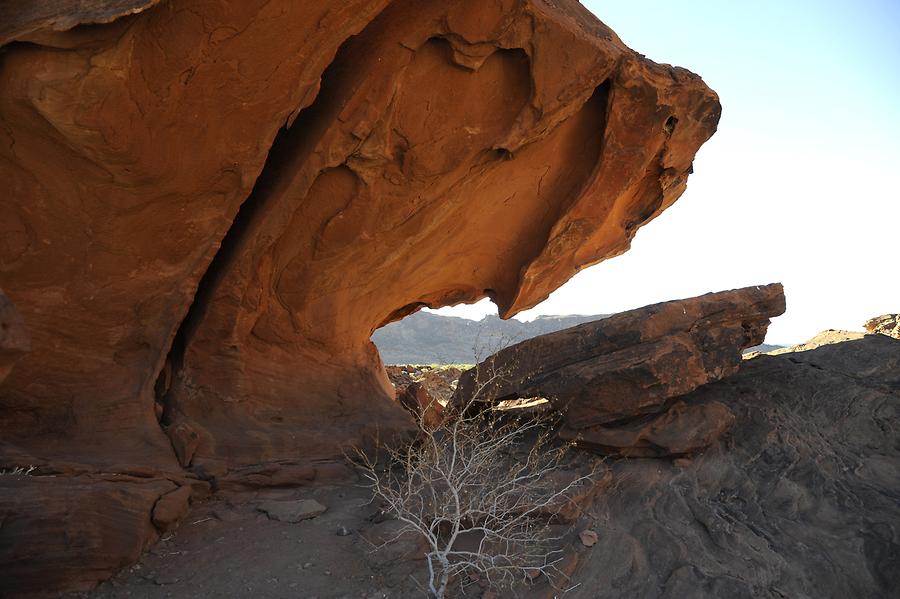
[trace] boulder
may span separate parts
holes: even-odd
[[[881,334],[821,344],[809,350],[759,356],[746,361],[734,376],[703,386],[682,398],[690,406],[715,401],[728,405],[737,420],[724,441],[689,460],[617,460],[610,464],[614,489],[598,495],[590,513],[603,524],[599,539],[579,565],[574,582],[582,582],[565,596],[575,599],[662,598],[848,597],[893,598],[900,587],[900,569],[896,568],[900,547],[900,446],[897,442],[897,424],[900,420],[900,341]]]
[[[275,520],[292,523],[296,523],[305,520],[314,518],[327,511],[327,507],[312,499],[304,499],[302,500],[277,500],[267,501],[260,503],[257,509],[267,515],[270,519]]]
[[[440,426],[443,421],[443,407],[432,395],[423,383],[413,382],[398,393],[399,403],[417,419],[425,429],[432,430]]]
[[[867,331],[874,334],[883,334],[895,338],[900,339],[900,314],[888,314],[880,316],[867,320],[864,326]]]
[[[178,488],[160,497],[154,506],[152,512],[152,522],[160,531],[165,532],[171,530],[187,513],[190,507],[191,489],[189,486],[179,486]]]
[[[407,365],[387,365],[386,370],[390,381],[398,393],[412,383],[420,383],[431,396],[438,400],[443,406],[451,400],[458,379],[463,370],[455,366],[439,365],[430,366],[409,364]]]
[[[585,547],[591,547],[596,544],[599,539],[598,535],[595,531],[588,529],[579,532],[579,539]]]
[[[763,342],[770,318],[785,312],[785,298],[780,283],[716,293],[644,307],[521,342],[500,351],[462,375],[453,401],[458,407],[473,402],[494,403],[520,397],[544,396],[565,415],[565,435],[595,447],[608,446],[627,453],[630,441],[636,454],[656,451],[651,448],[658,440],[660,450],[669,445],[673,453],[686,453],[725,430],[731,421],[725,406],[679,407],[667,416],[629,425],[629,429],[609,429],[610,424],[661,413],[668,409],[672,399],[736,372],[742,363],[741,350]],[[698,428],[706,416],[712,419]],[[677,429],[685,433],[670,437]]]

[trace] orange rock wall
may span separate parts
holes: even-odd
[[[140,469],[173,473],[189,466],[202,477],[223,478],[246,467],[313,462],[338,456],[341,445],[406,428],[410,420],[397,406],[370,336],[377,327],[418,309],[492,297],[505,317],[535,305],[582,267],[625,251],[637,228],[671,204],[682,193],[695,151],[715,130],[720,108],[715,95],[691,72],[651,62],[624,46],[617,36],[574,1],[508,0],[489,2],[421,0],[316,2],[179,0],[167,2],[107,2],[84,16],[64,2],[55,16],[37,9],[5,28],[0,68],[0,278],[0,283],[25,318],[34,345],[0,388],[0,430],[6,454],[21,462],[121,471]]]
[[[89,587],[132,560],[186,511],[190,497],[216,489],[295,484],[335,474],[342,447],[409,429],[412,420],[397,404],[370,336],[377,327],[418,309],[492,297],[505,317],[538,303],[579,269],[626,250],[636,230],[682,194],[694,154],[715,129],[720,109],[716,95],[689,71],[651,62],[630,49],[574,0],[335,0],[327,2],[284,0],[64,0],[57,2],[0,2],[0,285],[18,311],[31,339],[29,353],[17,344],[0,364],[9,374],[0,384],[0,469],[34,465],[28,475],[6,476],[0,494],[0,576],[13,594]]]

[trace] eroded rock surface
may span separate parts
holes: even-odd
[[[636,418],[612,425],[597,425],[579,429],[563,426],[559,432],[561,438],[575,442],[578,446],[609,455],[628,457],[657,457],[686,455],[695,453],[711,445],[735,423],[735,417],[727,406],[719,402],[687,403],[683,401],[677,401],[660,413]]]
[[[730,407],[737,421],[731,432],[693,459],[608,460],[610,469],[566,533],[560,569],[570,575],[568,598],[595,599],[848,598],[894,599],[900,581],[896,565],[900,546],[900,455],[896,431],[900,408],[900,342],[879,334],[825,344],[808,351],[745,360],[737,374],[684,396],[689,406],[718,401]],[[380,513],[360,484],[314,488],[315,497],[330,509],[313,520],[294,525],[260,518],[253,502],[231,506],[198,504],[188,519],[202,523],[180,529],[173,539],[143,557],[140,570],[124,572],[91,596],[97,598],[231,596],[237,592],[268,599],[300,595],[420,598],[423,592],[412,579],[427,571],[422,540],[408,535],[373,552],[372,547],[395,537],[398,521],[372,517]],[[520,598],[549,599],[560,594],[541,580],[519,590]],[[467,597],[487,597],[486,591],[471,583]],[[355,534],[343,538],[334,533],[339,526],[348,526]]]
[[[554,11],[541,3],[394,2],[342,47],[323,77],[318,98],[273,145],[269,161],[247,203],[255,210],[242,214],[241,235],[225,242],[234,252],[217,263],[204,310],[192,315],[166,398],[166,423],[191,430],[200,441],[180,462],[216,476],[249,462],[277,461],[291,455],[326,456],[337,452],[335,439],[358,444],[379,425],[382,432],[404,426],[370,336],[375,329],[424,305],[437,306],[491,296],[505,316],[534,305],[583,265],[623,251],[638,225],[650,219],[680,193],[696,146],[708,136],[719,111],[715,98],[688,73],[652,65],[623,50],[613,34],[568,2]]]
[[[742,363],[741,350],[763,342],[770,318],[785,312],[785,296],[779,284],[716,293],[644,307],[539,337],[505,348],[462,375],[453,401],[460,406],[473,401],[492,403],[523,397],[544,397],[565,414],[564,438],[579,439],[588,447],[629,456],[685,454],[707,446],[734,421],[727,408],[720,404],[670,406],[671,400],[736,372]]]
[[[87,590],[138,558],[146,547],[159,537],[160,532],[151,519],[154,508],[160,498],[179,488],[168,480],[118,476],[46,476],[25,473],[0,475],[0,577],[3,597],[28,596],[32,594],[48,595],[55,589]]]
[[[3,465],[33,464],[60,477],[98,473],[180,481],[185,469],[221,488],[297,484],[334,470],[329,461],[380,432],[409,430],[412,421],[397,403],[370,336],[376,328],[420,308],[492,297],[505,317],[534,305],[583,267],[625,251],[637,229],[681,196],[697,149],[715,131],[720,110],[716,95],[693,73],[644,59],[574,1],[342,0],[333,2],[178,0],[165,1],[95,0],[91,2],[33,3],[20,12],[5,3],[0,60],[0,283],[28,324],[32,345],[0,387],[0,433]],[[98,549],[78,583],[102,577],[152,539],[149,498],[120,521],[131,536],[120,552]],[[54,570],[62,537],[48,534],[30,566],[47,572],[47,588],[65,586],[68,575]],[[62,531],[80,511],[53,511]],[[2,542],[17,544],[20,539],[3,526]]]
[[[550,4],[537,0],[328,2],[179,0],[165,3],[96,2],[88,15],[67,8],[35,30],[25,27],[4,51],[0,82],[0,178],[8,188],[0,208],[0,261],[5,289],[30,325],[35,350],[21,361],[0,392],[2,437],[41,464],[63,459],[89,469],[135,464],[170,473],[186,466],[209,478],[235,477],[245,467],[340,455],[340,444],[360,444],[375,430],[405,429],[410,421],[396,403],[369,335],[379,326],[417,309],[492,296],[505,316],[534,305],[583,266],[624,252],[637,229],[682,194],[696,149],[715,131],[720,109],[715,95],[691,72],[651,62],[625,47],[617,36],[572,0]]]
[[[161,0],[32,0],[28,2],[22,2],[18,0],[0,0],[0,46],[18,40],[31,42],[44,39],[44,35],[57,31],[66,31],[82,24],[93,24],[108,23],[125,16],[138,13],[158,3]]]
[[[736,416],[736,424],[722,441],[690,461],[622,460],[613,465],[614,492],[600,494],[592,511],[598,516],[599,541],[582,561],[575,576],[582,584],[569,594],[573,597],[597,599],[628,597],[666,598],[845,597],[890,598],[900,585],[900,452],[895,425],[900,417],[900,341],[881,335],[822,345],[812,350],[760,356],[747,361],[736,375],[705,386],[683,398],[686,403],[723,402]]]
[[[0,289],[0,384],[5,379],[11,370],[14,363],[30,350],[30,338],[22,318],[8,297]]]
[[[887,314],[869,319],[865,324],[865,329],[871,333],[882,334],[895,338],[900,339],[900,314]]]

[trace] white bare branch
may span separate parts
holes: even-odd
[[[563,576],[557,567],[562,559],[562,552],[554,547],[562,537],[551,527],[557,516],[574,501],[574,496],[597,477],[600,463],[589,457],[577,473],[564,481],[557,477],[563,463],[573,459],[568,446],[559,444],[552,429],[552,416],[518,415],[492,408],[479,395],[505,374],[497,371],[478,373],[476,391],[466,406],[447,406],[443,425],[430,429],[420,422],[418,441],[405,447],[383,447],[389,459],[384,467],[360,451],[357,459],[377,501],[403,525],[384,545],[412,532],[426,541],[427,593],[432,599],[445,599],[452,578],[465,585],[472,575],[494,588],[513,587],[543,574],[553,585]]]

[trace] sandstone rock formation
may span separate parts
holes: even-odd
[[[161,0],[34,0],[30,2],[20,2],[16,0],[0,0],[0,46],[16,40],[31,39],[49,31],[67,31],[78,25],[108,23],[127,15],[136,14],[158,3]]]
[[[900,586],[900,493],[898,489],[900,458],[896,424],[900,418],[900,341],[881,335],[869,336],[822,345],[814,349],[759,356],[746,361],[736,375],[700,388],[682,399],[689,405],[716,401],[727,405],[735,414],[736,424],[722,441],[692,460],[619,460],[611,465],[615,491],[598,495],[593,509],[602,532],[598,543],[582,558],[574,575],[581,585],[567,595],[578,599],[617,599],[621,597],[673,598],[844,597],[892,598]]]
[[[23,319],[7,296],[0,290],[0,384],[6,378],[16,361],[30,350],[30,339]]]
[[[492,296],[505,316],[534,305],[583,266],[623,252],[639,226],[671,204],[683,190],[695,151],[714,131],[720,108],[714,94],[689,71],[653,63],[626,48],[614,34],[573,1],[437,2],[225,2],[177,0],[102,25],[64,31],[24,28],[5,49],[0,100],[2,131],[0,178],[8,188],[1,221],[3,284],[32,328],[35,348],[2,388],[3,436],[42,463],[63,459],[93,468],[135,463],[169,473],[187,465],[212,478],[249,466],[303,457],[311,461],[339,454],[336,441],[360,443],[369,430],[406,427],[369,338],[373,330],[424,305],[436,306]]]
[[[504,349],[462,374],[453,402],[463,406],[473,401],[492,403],[522,397],[545,397],[565,414],[564,438],[578,439],[588,447],[632,456],[688,453],[707,445],[731,425],[733,418],[726,407],[716,403],[700,406],[677,404],[670,409],[671,400],[736,372],[742,363],[741,350],[763,342],[770,318],[785,312],[785,298],[780,283],[704,295],[700,297],[652,305],[534,338]]]
[[[30,596],[37,593],[48,595],[54,590],[87,590],[138,558],[146,547],[159,538],[160,530],[153,519],[154,507],[162,498],[179,488],[166,479],[116,474],[51,476],[39,471],[32,474],[6,474],[0,477],[0,576],[4,597]]]
[[[882,334],[895,338],[900,339],[900,314],[886,314],[868,320],[865,324],[865,329],[871,333]]]
[[[400,404],[418,420],[425,429],[436,429],[443,421],[443,407],[421,382],[413,382],[397,393]]]
[[[406,430],[412,422],[396,401],[369,335],[378,327],[418,309],[492,297],[505,317],[536,304],[579,269],[625,251],[638,228],[673,203],[684,190],[695,152],[714,131],[721,111],[715,94],[693,73],[644,59],[573,0],[504,0],[497,2],[427,0],[300,2],[289,0],[99,0],[88,2],[2,4],[0,83],[0,282],[28,324],[33,346],[0,387],[0,432],[3,465],[32,465],[62,475],[118,474],[168,482],[139,488],[141,500],[124,503],[135,511],[115,524],[129,530],[128,543],[110,543],[112,533],[77,549],[93,569],[26,581],[51,587],[100,578],[152,539],[151,505],[170,488],[204,479],[220,487],[306,481],[348,444],[363,444],[375,431]],[[89,522],[102,498],[85,504],[70,496],[55,531]],[[44,573],[75,556],[48,534],[37,547]],[[70,482],[59,477],[29,487],[63,497]],[[27,529],[28,492],[5,507]],[[2,543],[21,543],[4,525]],[[6,579],[30,576],[16,570],[1,572]]]

